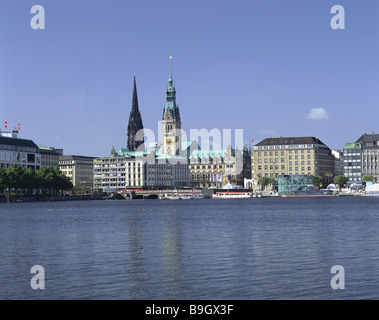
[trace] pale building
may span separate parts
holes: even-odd
[[[374,183],[377,183],[379,180],[379,134],[371,134],[364,134],[356,141],[362,143],[362,177],[366,175],[372,175],[374,178]]]
[[[63,174],[70,178],[72,183],[74,187],[93,187],[93,161],[95,157],[82,156],[74,155],[63,155],[59,157],[59,168]]]
[[[317,138],[313,137],[278,137],[274,138],[267,138],[255,145],[251,153],[251,165],[252,179],[257,180],[261,177],[269,177],[277,179],[281,175],[290,175],[294,174],[309,175],[318,175],[324,178],[324,183],[332,182],[335,170],[335,158],[332,154],[331,149]]]
[[[225,149],[215,149],[203,150],[199,149],[192,151],[190,158],[191,184],[195,187],[203,188],[214,187],[220,188],[228,182],[234,185],[244,186],[244,179],[249,179],[251,175],[250,172],[250,154],[247,149],[239,150],[229,146]]]
[[[94,177],[94,188],[103,191],[120,191],[126,188],[143,188],[145,184],[145,174],[144,165],[142,160],[138,160],[134,157],[116,153],[113,148],[111,156],[94,159],[93,173]]]
[[[98,158],[94,159],[94,188],[103,191],[111,191],[115,192],[127,189],[163,189],[165,188],[170,189],[186,187],[190,187],[190,174],[188,165],[186,159],[176,156],[175,160],[171,155],[168,159],[164,154],[159,156],[154,153],[150,154],[138,152],[130,152],[122,147],[117,154],[113,148],[111,155],[107,157]]]

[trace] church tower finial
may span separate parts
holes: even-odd
[[[171,59],[172,61],[172,56],[170,56],[170,72],[169,81],[169,85],[173,86],[172,85],[173,81],[172,74],[172,64]]]

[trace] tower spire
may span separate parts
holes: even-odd
[[[138,98],[136,84],[136,75],[134,72],[134,79],[133,90],[132,107],[132,111],[136,112],[139,111],[138,104]]]
[[[129,122],[127,132],[127,147],[129,151],[136,151],[138,147],[142,144],[143,144],[143,141],[140,141],[136,140],[136,135],[139,130],[143,130],[143,126],[142,119],[139,109],[138,104],[138,99],[136,85],[136,76],[134,72],[133,92],[132,103],[132,107],[129,118]]]
[[[166,92],[166,103],[163,110],[163,114],[161,123],[162,129],[162,153],[166,155],[178,155],[181,149],[181,123],[179,109],[178,105],[176,103],[176,90],[173,84],[172,69],[172,56],[170,56],[170,66],[169,83]]]
[[[172,71],[172,64],[171,59],[172,61],[172,56],[170,56],[170,73],[169,80],[169,84],[171,87],[173,82]]]

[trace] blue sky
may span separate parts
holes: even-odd
[[[113,145],[116,149],[126,146],[126,133],[132,98],[133,73],[136,73],[139,104],[145,126],[157,132],[165,101],[165,94],[169,73],[169,56],[173,56],[173,75],[184,129],[244,129],[244,140],[248,145],[253,137],[256,143],[267,137],[276,136],[316,136],[330,147],[342,149],[345,143],[356,140],[363,133],[379,132],[379,79],[378,75],[379,39],[379,2],[375,0],[239,0],[177,1],[155,0],[124,1],[56,0],[2,0],[0,22],[0,127],[4,130],[4,121],[12,128],[21,122],[21,137],[32,139],[37,143],[64,149],[65,153],[98,156],[108,155]],[[31,7],[38,4],[45,7],[46,30],[34,30],[30,27]],[[346,30],[334,30],[330,27],[331,7],[337,4],[344,5]]]

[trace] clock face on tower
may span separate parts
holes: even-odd
[[[170,138],[166,138],[166,144],[170,145],[171,143],[172,145],[172,139]]]

